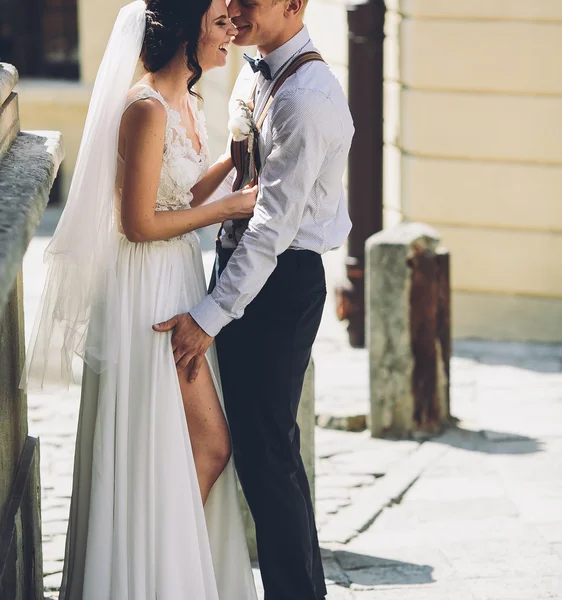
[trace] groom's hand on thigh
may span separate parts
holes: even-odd
[[[158,332],[164,332],[173,330],[172,339],[172,345],[176,366],[178,371],[182,371],[189,366],[188,379],[191,382],[195,381],[205,358],[205,354],[214,339],[205,332],[188,313],[177,315],[167,321],[153,326],[153,329]]]

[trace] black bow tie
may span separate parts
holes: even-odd
[[[270,67],[266,61],[262,59],[255,59],[251,57],[244,53],[244,58],[250,65],[254,73],[261,72],[263,76],[266,80],[271,80],[272,78]]]

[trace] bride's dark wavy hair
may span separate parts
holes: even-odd
[[[202,76],[202,70],[198,60],[197,51],[203,20],[211,4],[211,0],[146,0],[146,28],[141,55],[141,59],[146,70],[153,73],[167,65],[177,52],[180,45],[186,43],[185,53],[187,65],[192,74],[188,82],[188,89],[191,94],[197,96],[193,89]]]

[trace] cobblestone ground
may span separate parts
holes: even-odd
[[[317,471],[316,492],[320,536],[336,524],[344,532],[356,506],[365,512],[365,525],[345,542],[322,543],[331,600],[525,600],[562,599],[562,347],[470,342],[456,343],[452,367],[452,411],[461,421],[459,427],[430,442],[372,440],[366,432],[354,433],[316,428]],[[71,487],[72,462],[78,407],[78,387],[61,396],[29,396],[30,433],[41,437],[41,461],[45,583],[47,598],[58,598]],[[335,412],[352,404],[357,413],[366,413],[368,398],[366,351],[349,349],[343,327],[335,320],[331,293],[314,353],[317,378],[317,404],[323,412]],[[407,492],[379,514],[364,503],[365,495],[408,469],[420,452],[433,445],[439,450]],[[49,237],[35,237],[24,264],[27,330],[36,308],[45,273],[40,259]],[[340,269],[341,259],[336,253],[326,260],[330,288]]]

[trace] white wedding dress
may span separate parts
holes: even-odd
[[[75,459],[74,479],[61,600],[256,600],[256,593],[247,549],[232,460],[216,483],[203,509],[170,339],[171,333],[155,333],[151,326],[187,311],[201,300],[206,292],[201,252],[197,235],[193,232],[167,241],[132,243],[116,231],[120,241],[116,269],[121,304],[116,309],[120,322],[117,361],[99,375],[85,365]],[[188,209],[192,196],[189,190],[201,179],[210,163],[203,115],[192,96],[189,101],[202,148],[197,155],[176,111],[169,108],[159,93],[147,86],[127,101],[126,109],[137,100],[153,96],[165,106],[168,114],[163,162],[156,210]],[[207,354],[217,391],[222,403],[214,345]],[[115,195],[117,212],[121,201],[122,161],[119,163]],[[94,316],[89,329],[105,325]]]

